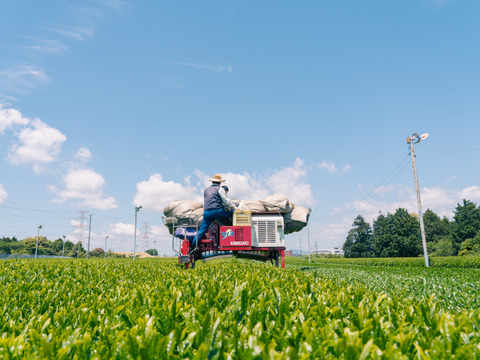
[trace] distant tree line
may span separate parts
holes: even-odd
[[[39,237],[37,253],[39,255],[61,256],[70,257],[86,257],[86,251],[80,241],[76,244],[70,241],[65,241],[64,245],[62,239],[51,241],[44,237]],[[36,243],[37,237],[29,237],[22,240],[19,240],[14,237],[4,237],[0,239],[0,254],[35,254]],[[105,257],[104,249],[100,248],[96,248],[89,252],[89,257]],[[117,254],[111,251],[107,251],[107,257],[124,257],[126,256]]]
[[[372,226],[360,215],[356,217],[343,245],[344,256],[349,258],[370,257],[414,257],[423,255],[423,246],[419,221],[417,214],[410,213],[405,209],[399,208],[393,214],[389,213],[385,215],[381,214],[375,219]],[[432,256],[447,256],[480,254],[480,208],[475,203],[464,199],[462,204],[457,204],[452,222],[445,217],[441,218],[430,209],[424,211],[423,218],[428,254]]]

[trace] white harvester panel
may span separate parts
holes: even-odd
[[[278,214],[266,215],[255,215],[253,212],[252,217],[252,225],[254,229],[252,232],[253,237],[252,242],[252,246],[261,247],[277,247],[284,246],[284,221],[283,216]]]

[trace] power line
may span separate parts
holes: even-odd
[[[387,185],[400,174],[407,165],[409,165],[408,159],[411,154],[407,154],[398,164],[376,187],[376,188],[369,193],[355,204],[359,204],[364,203],[370,199],[378,193],[383,187]],[[324,219],[329,220],[336,219],[344,216],[356,210],[356,207],[350,206],[343,211],[329,217],[325,217]]]
[[[423,157],[431,157],[435,156],[435,157],[448,155],[452,155],[460,153],[476,152],[480,151],[480,148],[474,148],[470,149],[467,149],[451,151],[446,152],[430,153],[431,154],[426,153],[421,156]]]

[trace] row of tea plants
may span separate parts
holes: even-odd
[[[334,264],[322,267],[291,266],[284,270],[267,264],[236,261],[215,262],[198,265],[195,270],[184,270],[171,261],[147,260],[90,260],[12,260],[1,262],[0,281],[3,293],[0,299],[0,358],[5,359],[275,359],[415,359],[480,358],[480,311],[467,304],[442,301],[432,289],[425,290],[425,284],[418,281],[409,282],[409,290],[399,291],[388,287],[388,282],[397,284],[402,273],[380,272],[380,266],[363,267],[360,272]],[[365,276],[384,278],[384,283],[366,284]],[[454,292],[458,284],[450,281],[447,273],[444,286]]]

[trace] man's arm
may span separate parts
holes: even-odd
[[[233,204],[231,200],[228,197],[223,188],[220,188],[218,192],[220,196],[225,209],[229,210],[230,209],[235,209],[237,208],[235,204]]]

